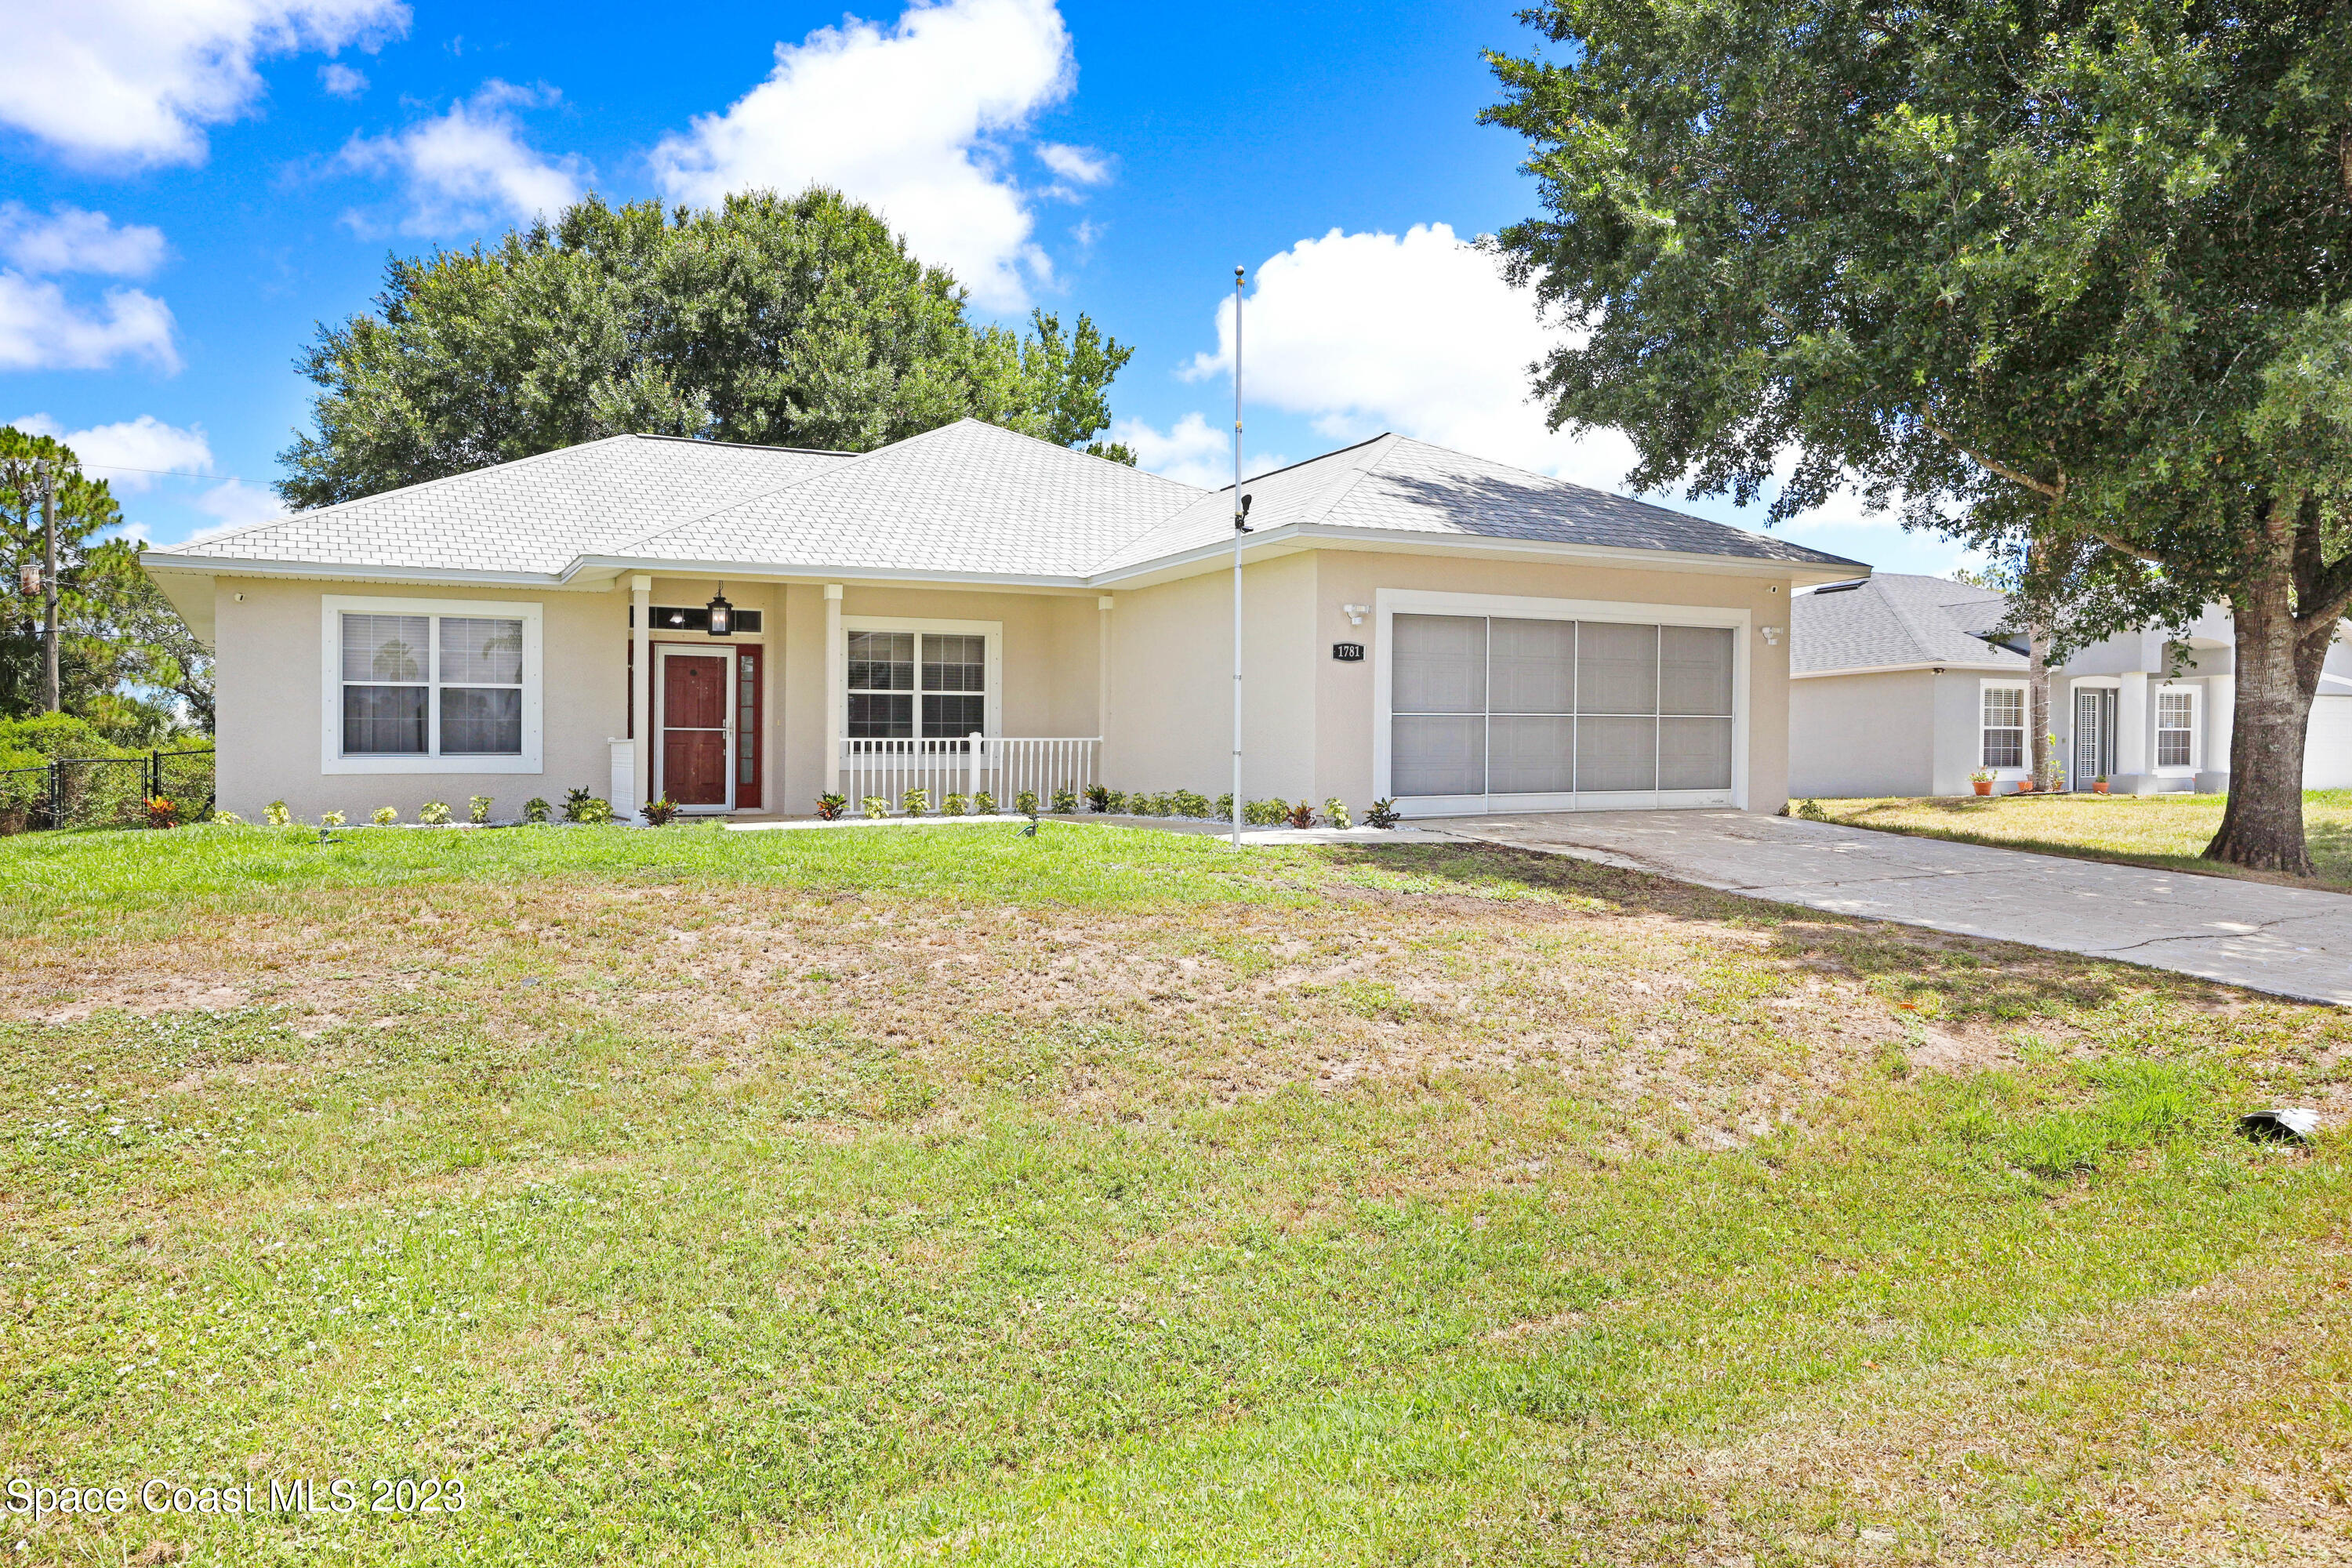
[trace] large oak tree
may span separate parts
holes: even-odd
[[[922,264],[871,210],[815,186],[793,198],[762,192],[730,196],[717,211],[586,200],[496,245],[393,260],[375,310],[321,331],[299,365],[319,385],[312,429],[280,456],[289,472],[276,487],[291,504],[311,508],[627,431],[860,451],[969,416],[1130,462],[1131,453],[1094,440],[1109,422],[1107,387],[1131,353],[1082,314],[1066,335],[1056,317],[1036,311],[1025,335],[967,319],[964,292],[946,270]]]
[[[1771,498],[1776,520],[1819,504],[1849,482],[1914,523],[1965,537],[2009,559],[2055,652],[2134,624],[2184,625],[2205,602],[2226,601],[2237,626],[2231,799],[2210,858],[2308,874],[2299,794],[2305,732],[2323,660],[2352,595],[2352,5],[2145,0],[1954,0],[1927,5],[1843,0],[1555,0],[1524,16],[1562,48],[1552,58],[1492,57],[1507,98],[1486,116],[1526,135],[1545,212],[1502,233],[1498,248],[1577,333],[1538,373],[1556,425],[1622,426],[1637,444],[1636,485]]]

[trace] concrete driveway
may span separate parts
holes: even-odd
[[[2352,1002],[2352,896],[2254,882],[2101,863],[1727,810],[1538,815],[1418,820],[1413,826],[1430,834],[1507,844],[1639,869],[1720,889],[1812,908],[2158,967],[2298,999],[2340,1004]]]

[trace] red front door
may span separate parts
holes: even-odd
[[[729,660],[723,650],[706,655],[666,651],[661,658],[662,790],[668,799],[682,806],[725,806],[728,803],[728,760]]]

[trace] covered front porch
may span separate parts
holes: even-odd
[[[1108,595],[785,582],[736,582],[637,574],[628,578],[626,714],[611,742],[610,797],[622,816],[642,816],[642,803],[667,798],[682,813],[765,820],[814,816],[821,796],[839,796],[853,812],[875,797],[898,809],[918,790],[930,811],[983,795],[1005,811],[1028,794],[1048,809],[1059,791],[1078,796],[1099,781],[1110,604]]]

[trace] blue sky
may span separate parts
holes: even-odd
[[[22,21],[0,83],[0,416],[68,434],[114,482],[134,527],[159,542],[272,513],[276,456],[307,417],[309,387],[292,363],[317,324],[367,308],[387,258],[489,237],[582,191],[707,203],[728,189],[829,181],[882,209],[926,258],[953,267],[986,315],[1086,311],[1138,353],[1113,391],[1118,432],[1160,470],[1214,484],[1224,475],[1232,268],[1251,269],[1245,361],[1251,464],[1301,458],[1387,427],[1614,489],[1627,465],[1622,437],[1553,437],[1526,398],[1522,368],[1546,340],[1530,309],[1465,241],[1533,210],[1514,137],[1475,121],[1495,91],[1479,51],[1534,47],[1511,0],[1192,6],[1042,0],[945,0],[927,5],[698,5],[665,26],[641,8],[349,0],[81,0]],[[1892,570],[1944,572],[1963,559],[1954,547],[1840,506],[1790,526],[1794,538]],[[1707,515],[1748,522],[1724,501],[1675,502]]]

